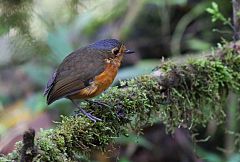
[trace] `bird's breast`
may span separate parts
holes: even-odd
[[[87,87],[79,91],[80,92],[69,97],[72,99],[85,99],[97,96],[98,95],[108,88],[112,83],[117,74],[118,70],[120,66],[121,62],[123,56],[120,56],[113,59],[106,59],[106,64],[105,69],[100,75],[96,76],[90,86]]]
[[[96,77],[96,83],[100,84],[98,85],[103,85],[103,87],[107,87],[104,90],[109,87],[112,83],[117,74],[119,68],[121,64],[122,56],[120,56],[116,58],[111,60],[106,60],[107,63],[106,66],[105,70],[101,74]]]

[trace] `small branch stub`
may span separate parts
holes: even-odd
[[[35,130],[30,128],[30,129],[24,132],[23,137],[23,146],[21,152],[21,160],[19,161],[24,162],[32,162],[34,157],[37,155],[37,150],[35,146],[34,145]]]

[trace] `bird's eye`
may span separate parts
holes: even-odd
[[[113,48],[112,51],[112,53],[116,55],[117,54],[119,53],[119,49],[117,48]]]

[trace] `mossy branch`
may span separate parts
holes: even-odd
[[[225,121],[224,102],[227,96],[229,89],[239,95],[240,91],[240,46],[238,45],[234,48],[230,45],[215,50],[212,55],[200,59],[190,60],[186,63],[181,65],[177,65],[170,61],[164,62],[151,74],[138,77],[121,83],[121,86],[111,88],[107,92],[100,96],[100,101],[108,104],[111,108],[87,103],[82,103],[82,107],[89,112],[93,112],[94,115],[102,119],[104,121],[95,123],[84,117],[64,116],[55,129],[44,130],[39,133],[39,137],[35,141],[35,150],[37,147],[37,154],[33,160],[38,161],[76,161],[84,155],[87,155],[94,150],[102,150],[106,151],[106,146],[113,142],[119,135],[127,135],[131,129],[141,133],[141,128],[158,120],[162,122],[166,125],[168,131],[174,131],[175,128],[181,126],[194,130],[198,125],[206,126],[210,119],[221,123]],[[21,150],[24,144],[20,143],[17,148],[17,150],[2,158],[2,160],[18,160],[21,156]]]

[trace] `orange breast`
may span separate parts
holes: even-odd
[[[110,61],[110,59],[106,65],[104,72],[97,76],[95,78],[91,85],[81,90],[79,93],[69,96],[69,98],[74,99],[86,99],[94,97],[98,95],[108,88],[112,83],[117,74],[122,58],[122,56],[120,56],[116,58]]]

